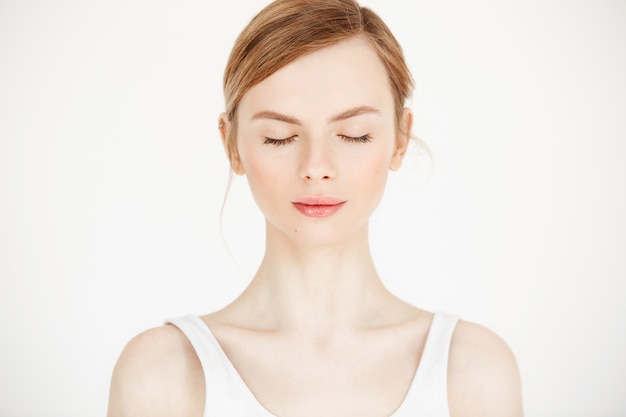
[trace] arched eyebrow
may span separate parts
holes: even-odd
[[[365,114],[380,114],[379,110],[373,107],[369,106],[360,106],[350,109],[336,115],[329,119],[329,123],[333,123],[339,121],[345,120],[353,117]]]
[[[380,114],[379,110],[370,106],[358,106],[342,112],[332,117],[328,121],[329,124],[344,120],[364,114]],[[302,122],[298,119],[292,116],[287,115],[271,111],[261,111],[252,116],[251,120],[275,120],[295,125],[302,126]]]
[[[270,120],[275,120],[301,126],[302,124],[297,118],[279,113],[271,111],[262,111],[257,113],[252,116],[251,120],[263,120],[261,119]]]

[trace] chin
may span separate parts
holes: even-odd
[[[291,227],[271,227],[281,235],[295,247],[314,249],[320,249],[327,247],[349,246],[363,240],[367,241],[367,223],[355,224],[351,226],[340,222],[319,221],[313,222],[300,223]],[[270,240],[273,233],[268,233],[268,245]]]

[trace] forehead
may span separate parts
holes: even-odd
[[[297,59],[277,71],[260,83],[251,88],[243,97],[239,105],[239,114],[244,117],[257,111],[268,110],[283,112],[301,117],[325,117],[355,106],[368,105],[376,108],[384,113],[393,111],[393,99],[388,75],[382,62],[373,48],[366,40],[359,38],[350,38]]]

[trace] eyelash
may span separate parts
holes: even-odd
[[[276,146],[282,146],[292,142],[295,140],[295,136],[294,136],[283,139],[275,139],[267,137],[265,137],[264,144],[268,144]]]
[[[362,143],[367,143],[371,141],[371,136],[368,134],[362,136],[356,137],[347,136],[343,135],[339,135],[343,140],[347,142]]]
[[[268,144],[276,146],[283,146],[292,142],[295,140],[296,136],[292,136],[284,139],[276,139],[265,137],[264,144]],[[371,141],[371,136],[368,134],[361,136],[357,137],[353,137],[344,135],[339,135],[340,138],[346,142],[355,143],[367,143]]]

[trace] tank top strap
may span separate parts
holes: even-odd
[[[188,315],[165,321],[179,328],[190,342],[198,357],[203,370],[206,389],[204,413],[204,417],[223,416],[235,416],[239,417],[256,416],[268,416],[246,393],[242,386],[242,381],[215,337],[206,324],[199,316]]]
[[[419,415],[427,415],[433,417],[450,417],[447,392],[447,379],[449,351],[453,333],[460,318],[443,312],[439,312],[434,315],[414,380],[401,407],[392,417],[409,417],[419,410]]]

